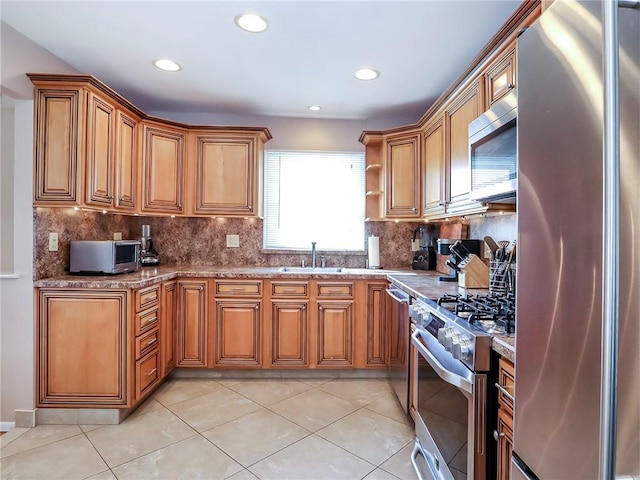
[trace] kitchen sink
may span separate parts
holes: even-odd
[[[329,274],[334,273],[348,273],[348,269],[341,267],[324,267],[326,268],[318,267],[295,267],[283,266],[276,271],[279,273],[318,273],[320,274],[325,273]]]

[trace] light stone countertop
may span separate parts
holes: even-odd
[[[390,270],[355,268],[342,268],[340,272],[323,271],[320,267],[312,271],[306,270],[296,270],[284,272],[278,271],[281,267],[241,267],[186,265],[167,265],[154,267],[143,267],[139,271],[127,274],[86,276],[80,275],[68,275],[41,279],[34,282],[34,288],[108,288],[137,289],[177,278],[220,278],[239,279],[284,278],[295,279],[306,278],[331,280],[342,279],[356,280],[357,279],[386,280],[389,275],[399,273],[405,276],[413,275],[411,270]]]

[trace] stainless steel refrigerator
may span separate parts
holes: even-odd
[[[568,479],[640,478],[640,194],[640,74],[639,70],[640,12],[635,2],[614,2],[557,0],[518,40],[518,246],[514,437],[511,478]]]

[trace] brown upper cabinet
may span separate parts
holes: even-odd
[[[449,192],[445,197],[446,209],[447,213],[465,213],[471,210],[480,209],[482,205],[477,202],[469,200],[469,195],[471,184],[471,177],[469,161],[468,126],[484,109],[484,96],[481,82],[477,80],[458,96],[452,104],[446,109],[445,118],[447,123],[448,159],[445,169],[445,189]]]
[[[170,213],[181,213],[183,208],[184,172],[186,140],[184,131],[178,129],[144,124],[144,138],[142,172],[142,212]]]
[[[35,87],[35,139],[34,206],[79,206],[91,209],[163,215],[259,216],[261,212],[261,161],[265,144],[271,137],[267,128],[241,127],[192,126],[148,116],[128,101],[93,77],[85,75],[28,74]]]
[[[444,115],[439,115],[426,129],[424,135],[424,158],[423,175],[424,195],[423,214],[427,216],[435,214],[441,214],[445,212],[445,173],[446,159],[445,126]]]
[[[415,133],[391,137],[385,140],[385,177],[386,181],[385,202],[385,214],[387,218],[420,218],[420,135]]]
[[[194,173],[188,176],[195,181],[195,188],[190,188],[194,195],[193,215],[233,216],[257,216],[261,214],[261,207],[260,175],[264,143],[267,139],[263,129],[247,129],[243,131],[219,133],[194,134],[195,149]]]
[[[506,52],[495,60],[489,67],[486,76],[487,109],[511,91],[516,88],[516,48],[515,43],[508,48]]]
[[[366,216],[368,220],[414,220],[421,217],[427,220],[438,220],[498,210],[503,211],[513,210],[516,205],[484,203],[469,200],[471,178],[469,163],[468,124],[494,103],[516,88],[516,38],[520,30],[534,22],[541,13],[541,0],[529,0],[522,3],[457,80],[441,95],[416,124],[379,131],[363,131],[359,139],[365,146],[367,171],[366,182]],[[411,158],[417,161],[411,172]]]
[[[82,88],[75,86],[54,85],[49,87],[37,88],[35,94],[35,111],[34,115],[35,129],[34,201],[34,205],[52,205],[69,206],[80,205],[82,201],[83,184],[82,179],[84,163],[83,154],[85,145],[82,124],[84,116],[85,93]]]

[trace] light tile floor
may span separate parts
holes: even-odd
[[[388,383],[382,380],[340,379],[335,380],[247,379],[170,379],[119,426],[62,426],[44,425],[31,429],[15,429],[0,437],[0,479],[40,479],[145,480],[149,479],[318,480],[416,480],[410,460],[414,435],[412,423],[402,412]]]

